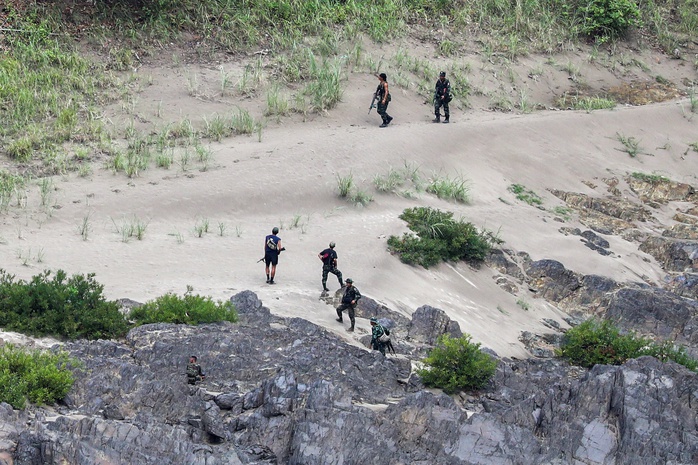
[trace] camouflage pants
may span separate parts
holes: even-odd
[[[328,276],[329,272],[330,273],[334,274],[337,278],[341,287],[343,284],[343,280],[341,271],[334,267],[326,265],[323,265],[322,276],[322,282],[323,288],[326,287]]]
[[[385,357],[386,353],[386,344],[376,339],[372,339],[372,346],[373,350],[377,350],[381,352]]]
[[[383,123],[388,123],[391,118],[387,113],[387,109],[390,102],[389,100],[384,104],[383,105],[382,101],[378,101],[377,106],[377,113],[381,116]]]
[[[434,111],[436,116],[439,117],[440,115],[440,109],[443,105],[444,112],[445,119],[449,119],[449,104],[447,100],[445,99],[436,98],[434,101]]]

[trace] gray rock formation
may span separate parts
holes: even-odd
[[[124,341],[78,341],[64,347],[85,364],[63,406],[16,411],[6,404],[0,405],[0,464],[42,465],[53,464],[279,464],[310,465],[371,463],[480,465],[511,464],[693,464],[698,460],[696,425],[698,376],[680,366],[646,357],[618,367],[597,366],[591,372],[552,360],[501,361],[490,386],[467,400],[468,413],[451,397],[424,390],[411,371],[409,358],[389,357],[343,343],[327,331],[304,320],[273,317],[252,292],[242,292],[231,299],[239,306],[242,322],[198,326],[155,324],[132,329]],[[407,337],[421,343],[435,341],[440,334],[460,335],[460,328],[440,310],[426,306],[415,311]],[[197,354],[208,376],[197,386],[186,385],[184,367],[190,354]],[[552,262],[532,268],[562,271]]]

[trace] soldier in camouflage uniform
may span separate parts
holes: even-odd
[[[320,252],[317,256],[323,261],[322,278],[323,291],[329,291],[326,285],[329,272],[330,273],[334,274],[338,279],[340,287],[343,287],[342,273],[337,268],[337,254],[335,250],[335,242],[330,242],[328,248]]]
[[[387,333],[385,329],[381,324],[380,325],[375,317],[370,319],[370,323],[372,328],[372,334],[371,345],[373,350],[379,350],[385,357],[386,353],[386,343],[380,341],[381,336]]]
[[[201,366],[197,362],[197,356],[192,355],[187,366],[186,372],[188,381],[188,384],[193,385],[200,381],[205,380],[205,375],[202,370]]]
[[[353,281],[350,277],[345,280],[346,286],[342,298],[340,306],[336,310],[338,317],[336,321],[343,323],[342,312],[347,309],[351,325],[347,331],[352,332],[354,331],[355,323],[355,309],[358,301],[361,297],[359,290],[353,285]]]
[[[449,118],[450,114],[449,109],[449,103],[452,99],[451,94],[450,83],[448,79],[446,79],[446,73],[442,70],[435,85],[434,103],[435,119],[432,121],[436,123],[440,122],[440,109],[443,105],[445,118],[443,123],[449,123]]]

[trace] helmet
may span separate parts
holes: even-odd
[[[334,243],[333,241],[329,243],[329,247],[331,248],[335,248],[336,245],[335,242]]]
[[[371,318],[370,319],[370,323],[376,323],[378,322],[377,318],[373,317]]]
[[[278,234],[279,230],[279,228],[278,227],[274,227],[272,230],[272,234]]]
[[[353,283],[353,280],[350,278],[348,278],[344,281],[347,283]]]

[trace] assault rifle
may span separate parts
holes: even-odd
[[[265,258],[264,256],[258,260],[257,263],[262,262],[263,262]],[[279,251],[279,253],[286,250],[285,247],[282,247]]]
[[[376,107],[375,103],[378,97],[376,93],[374,93],[373,98],[371,104],[369,108],[368,114],[370,114],[371,110]]]

